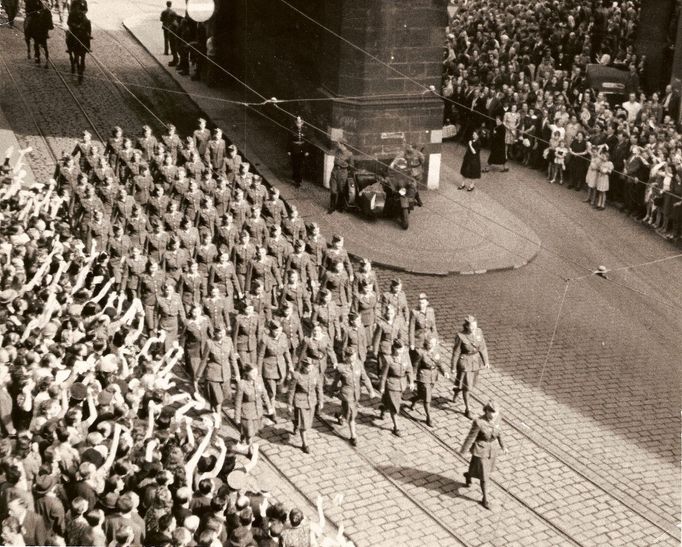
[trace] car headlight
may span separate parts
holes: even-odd
[[[400,190],[399,188],[399,195],[403,196],[407,195],[405,194],[407,193],[405,188],[401,188]]]

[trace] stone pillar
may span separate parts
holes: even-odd
[[[427,155],[426,180],[429,188],[437,188],[440,174],[440,158],[443,101],[428,90],[429,86],[440,89],[443,38],[446,21],[445,1],[413,0],[409,3],[392,0],[337,0],[326,18],[331,23],[336,22],[339,34],[362,50],[355,48],[332,34],[325,37],[330,65],[322,85],[332,100],[329,116],[329,137],[331,141],[345,140],[353,150],[359,163],[368,160],[391,160],[403,147],[404,142],[415,143]]]

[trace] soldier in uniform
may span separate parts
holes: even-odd
[[[197,373],[197,378],[205,380],[206,386],[207,398],[213,412],[219,412],[225,399],[231,402],[232,396],[231,379],[235,378],[236,382],[240,384],[240,375],[237,360],[237,354],[233,346],[232,341],[226,334],[224,327],[219,327],[214,330],[213,338],[206,343],[205,357]]]
[[[374,389],[364,367],[364,361],[358,355],[356,350],[350,346],[344,349],[342,362],[338,364],[336,381],[333,386],[333,391],[339,388],[342,406],[341,413],[336,415],[339,425],[343,425],[344,421],[348,423],[350,432],[350,442],[352,446],[357,446],[356,420],[361,393],[361,387],[363,383],[371,398],[375,397]]]
[[[227,155],[224,156],[222,165],[213,165],[214,169],[217,169],[227,177],[227,179],[230,183],[234,182],[236,175],[239,173],[242,162],[242,157],[238,153],[237,147],[233,144],[227,147]]]
[[[246,274],[245,283],[245,290],[253,291],[257,281],[262,284],[267,302],[271,307],[274,300],[274,294],[276,290],[282,288],[282,280],[279,270],[273,257],[268,255],[266,248],[260,245],[256,249],[256,255],[249,261]]]
[[[419,293],[419,303],[416,309],[411,310],[409,329],[409,341],[411,353],[424,347],[425,341],[429,339],[438,337],[435,314],[434,310],[429,304],[426,293]]]
[[[351,284],[348,276],[341,261],[336,261],[331,264],[331,268],[324,273],[320,281],[320,285],[332,294],[332,300],[336,305],[341,319],[347,317],[349,311],[352,298],[351,289]]]
[[[316,366],[307,359],[300,360],[299,370],[293,372],[288,389],[289,391],[288,401],[294,424],[294,436],[299,430],[302,443],[302,451],[308,455],[310,451],[307,442],[307,431],[311,428],[316,408],[322,409],[324,405],[323,382]]]
[[[107,251],[109,255],[109,262],[112,272],[116,284],[122,287],[124,261],[129,254],[130,246],[130,238],[124,233],[123,228],[119,223],[112,226],[112,232],[107,244]]]
[[[344,240],[342,236],[338,235],[334,235],[332,238],[331,246],[323,250],[321,267],[322,265],[321,273],[326,270],[331,270],[336,262],[341,262],[346,272],[351,283],[354,281],[354,273],[352,264],[347,251],[344,247]]]
[[[131,295],[136,297],[139,295],[140,279],[146,269],[147,259],[142,253],[141,247],[137,245],[129,239],[129,245],[132,246],[132,256],[125,261],[125,271],[123,275],[122,288],[128,291]]]
[[[328,212],[330,214],[337,210],[341,212],[345,210],[348,183],[349,171],[354,168],[354,161],[352,153],[343,142],[338,142],[335,154],[333,167],[329,184],[330,186],[330,200]]]
[[[359,315],[369,341],[373,341],[376,321],[378,315],[379,307],[377,295],[374,291],[373,285],[364,280],[358,284],[358,290],[355,294],[352,306],[352,310]]]
[[[309,296],[305,286],[300,282],[297,270],[290,270],[286,276],[287,280],[281,292],[279,301],[281,306],[285,302],[290,303],[296,315],[300,318],[310,313],[312,308]]]
[[[306,243],[302,240],[296,240],[294,244],[294,251],[288,257],[283,270],[288,278],[289,272],[297,272],[298,277],[308,293],[312,295],[316,289],[317,278],[317,274],[316,270],[313,266],[309,255],[306,251]]]
[[[407,163],[409,175],[413,178],[415,185],[415,200],[418,206],[423,206],[419,193],[419,185],[423,180],[423,168],[425,160],[424,154],[419,150],[418,150],[414,144],[408,144],[404,153],[404,157]]]
[[[80,175],[80,170],[74,160],[73,156],[69,155],[65,155],[62,159],[62,165],[60,165],[56,168],[54,176],[60,190],[66,188],[71,192],[76,186],[79,173]]]
[[[394,307],[397,313],[403,320],[405,325],[409,325],[409,309],[406,296],[402,288],[402,283],[400,279],[395,278],[391,280],[389,291],[383,293],[381,297],[381,305],[383,306],[390,305]]]
[[[295,123],[295,128],[289,146],[288,154],[291,159],[292,167],[292,178],[296,187],[300,187],[302,183],[305,164],[305,160],[309,155],[304,137],[304,130],[303,132],[304,123],[301,117],[297,115]]]
[[[470,315],[465,318],[462,331],[455,336],[451,361],[451,374],[455,375],[453,394],[453,402],[455,402],[461,390],[465,406],[464,415],[471,420],[468,392],[475,387],[478,380],[479,370],[490,367],[486,343],[481,329],[477,327],[476,317]]]
[[[412,392],[414,389],[413,372],[408,360],[404,359],[402,354],[403,348],[403,343],[397,340],[392,343],[390,355],[382,354],[380,360],[382,371],[380,383],[380,392],[382,396],[382,401],[380,419],[383,419],[386,410],[390,413],[393,424],[393,434],[399,437],[401,434],[397,424],[397,416],[400,410],[403,394],[408,385]]]
[[[274,187],[270,190],[269,198],[264,201],[262,213],[270,225],[281,225],[288,215],[286,207],[280,197],[280,192],[278,188]]]
[[[335,341],[340,334],[340,328],[339,321],[340,317],[339,310],[336,304],[332,299],[332,295],[330,291],[326,289],[321,289],[318,294],[318,302],[314,304],[311,319],[311,323],[319,323],[321,327],[325,330],[331,341]]]
[[[233,302],[236,294],[241,300],[243,294],[242,289],[233,264],[230,260],[228,252],[223,252],[220,256],[219,262],[211,264],[209,271],[209,284],[219,289],[221,294],[226,298],[230,313],[234,311]]]
[[[205,164],[213,168],[218,169],[222,167],[225,155],[226,145],[221,128],[216,128],[213,133],[213,138],[206,144],[206,151],[203,156]]]
[[[168,244],[168,248],[164,254],[163,259],[163,268],[167,277],[173,280],[176,286],[178,285],[181,279],[184,269],[189,262],[189,256],[186,250],[180,246],[180,242],[176,239],[171,239]]]
[[[261,337],[262,324],[262,320],[255,312],[253,303],[247,300],[243,305],[243,311],[236,318],[233,333],[233,343],[239,354],[242,364],[249,364],[256,368],[257,360],[257,344]]]
[[[367,355],[368,342],[365,329],[362,323],[360,315],[352,311],[348,317],[348,322],[341,325],[341,337],[340,344],[342,356],[348,349],[352,349],[364,365]]]
[[[217,181],[216,187],[213,193],[214,203],[218,217],[222,217],[228,213],[230,208],[230,204],[232,199],[232,190],[227,180],[224,176],[220,175]]]
[[[181,278],[180,289],[183,305],[188,315],[194,306],[200,305],[202,298],[206,293],[207,285],[207,280],[200,270],[197,262],[191,262],[189,266],[189,271],[182,274]]]
[[[253,437],[257,435],[260,429],[265,407],[268,415],[272,414],[272,407],[262,380],[258,374],[257,369],[253,366],[246,364],[243,371],[242,380],[238,382],[238,387],[235,399],[235,408],[234,419],[241,432],[241,441],[248,445],[252,444]]]
[[[85,171],[87,168],[87,159],[90,155],[91,149],[94,144],[92,140],[92,136],[90,132],[85,129],[82,134],[82,139],[78,141],[70,155],[75,158],[79,157],[79,166],[81,171]]]
[[[221,293],[221,288],[217,285],[211,285],[209,289],[209,296],[203,300],[203,305],[205,313],[211,323],[214,332],[221,328],[224,332],[231,332],[230,312],[233,308],[232,302]]]
[[[261,216],[261,210],[259,206],[254,205],[251,210],[251,214],[249,218],[244,221],[244,229],[248,230],[252,241],[255,245],[260,246],[264,245],[268,236],[268,228],[266,222]]]
[[[324,331],[321,325],[314,323],[310,336],[305,337],[299,349],[298,362],[300,363],[305,360],[309,360],[318,371],[323,382],[329,362],[335,370],[337,366],[337,360],[335,355],[332,341]]]
[[[276,224],[270,226],[269,235],[265,244],[268,254],[274,258],[277,267],[280,272],[284,272],[284,268],[289,255],[294,251],[288,240],[283,237],[281,233],[281,226]]]
[[[269,397],[272,403],[273,409],[273,416],[276,411],[276,407],[277,387],[282,385],[293,369],[292,359],[289,348],[289,343],[283,332],[281,325],[276,321],[270,321],[268,328],[268,332],[262,339],[259,344],[257,361],[257,365],[259,372],[262,377]]]
[[[115,126],[112,130],[111,136],[107,141],[104,153],[108,160],[109,164],[115,172],[116,176],[120,176],[120,164],[119,155],[124,143],[123,132],[120,126]]]
[[[288,301],[284,301],[275,317],[282,327],[282,331],[286,336],[289,343],[289,348],[292,355],[296,355],[299,347],[304,337],[304,335],[300,317],[295,313],[293,305]]]
[[[375,328],[372,346],[374,355],[378,360],[382,356],[388,356],[392,354],[394,341],[403,340],[404,323],[401,317],[396,314],[396,310],[394,306],[390,304],[384,307],[384,314],[382,318],[378,318],[376,323]]]
[[[165,285],[162,294],[157,298],[158,310],[158,328],[166,334],[164,342],[166,351],[178,340],[178,332],[180,323],[184,326],[187,321],[185,311],[180,298],[176,293],[174,289],[174,285],[172,281],[167,281]]]
[[[373,290],[374,294],[379,295],[379,285],[376,273],[372,268],[371,260],[366,259],[362,259],[360,265],[359,271],[355,272],[353,284],[353,289],[354,293],[359,292],[359,282],[364,281],[371,285]]]
[[[201,305],[194,305],[191,309],[191,317],[186,321],[184,334],[185,342],[185,354],[187,367],[196,389],[196,387],[200,378],[199,373],[202,363],[205,358],[209,337],[213,334],[211,325],[209,319],[203,314]]]
[[[151,127],[147,125],[143,125],[143,135],[138,139],[137,144],[137,149],[142,150],[143,159],[146,161],[150,161],[153,156],[158,143],[157,139],[153,136]]]
[[[230,206],[230,212],[233,216],[234,222],[238,230],[242,231],[246,220],[251,215],[251,206],[244,198],[244,192],[240,189],[236,189],[234,193],[234,198]]]
[[[468,471],[464,475],[466,481],[465,486],[469,487],[473,478],[479,479],[482,493],[482,504],[486,509],[490,509],[487,493],[487,485],[491,474],[494,470],[499,446],[506,455],[507,450],[503,442],[497,408],[494,402],[490,401],[483,408],[484,414],[473,421],[471,428],[460,450],[460,454],[464,456],[468,452],[472,453]]]
[[[196,258],[201,274],[205,277],[207,276],[209,268],[214,262],[219,253],[218,249],[212,241],[210,233],[205,231],[200,233],[200,244],[196,249]]]
[[[202,118],[199,118],[198,123],[198,129],[194,130],[193,135],[193,139],[195,147],[200,157],[205,157],[206,152],[209,139],[210,139],[211,135],[210,131],[206,127],[206,120]]]
[[[426,339],[423,346],[416,350],[417,355],[414,366],[417,385],[417,394],[412,398],[410,410],[413,410],[416,402],[420,400],[423,402],[426,418],[426,425],[432,427],[430,407],[433,389],[437,381],[439,372],[449,379],[449,376],[437,347],[437,342],[436,338],[431,337]]]
[[[165,283],[165,276],[158,263],[151,260],[148,264],[146,273],[140,277],[139,290],[140,298],[144,307],[145,313],[145,321],[149,331],[154,331],[157,327],[157,319],[156,314],[157,300]]]
[[[182,146],[182,142],[180,138],[177,134],[175,125],[171,124],[167,124],[167,133],[161,136],[161,139],[166,149],[168,154],[171,156],[173,164],[176,164],[178,160],[178,153]]]

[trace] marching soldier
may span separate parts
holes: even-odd
[[[380,392],[382,396],[382,402],[380,416],[382,420],[386,411],[390,413],[393,424],[393,434],[398,437],[402,436],[397,424],[397,416],[400,410],[403,394],[408,385],[411,391],[414,391],[414,385],[412,367],[402,354],[403,348],[402,342],[396,340],[392,345],[390,354],[382,354],[380,357],[382,372],[380,383]]]
[[[222,165],[214,165],[214,168],[218,170],[227,177],[228,182],[233,183],[238,172],[239,173],[242,162],[242,157],[238,153],[237,147],[233,144],[232,144],[227,147],[227,154],[223,159]]]
[[[209,291],[209,296],[203,300],[204,311],[210,322],[214,332],[220,329],[227,333],[231,332],[230,312],[233,308],[233,303],[221,293],[221,288],[216,285],[211,285]]]
[[[351,289],[351,284],[348,276],[341,261],[337,261],[331,264],[331,268],[324,273],[320,281],[320,285],[330,292],[332,296],[332,301],[337,305],[339,316],[343,318],[347,317],[349,311],[352,298]]]
[[[259,282],[262,284],[267,302],[271,307],[273,302],[273,297],[276,289],[280,289],[283,287],[279,270],[273,257],[268,255],[266,248],[259,245],[256,249],[256,255],[249,261],[246,274],[245,283],[245,290],[253,291],[256,283]]]
[[[289,256],[293,251],[291,243],[281,235],[281,226],[276,224],[270,226],[269,235],[265,244],[268,254],[274,258],[277,267],[280,272],[284,272],[284,267]]]
[[[194,257],[196,252],[196,248],[199,242],[199,236],[198,229],[184,216],[180,224],[180,229],[176,234],[184,249],[186,249],[190,257]]]
[[[477,319],[470,315],[465,318],[462,330],[455,337],[451,361],[451,372],[455,377],[452,401],[455,402],[461,390],[465,407],[464,415],[471,420],[468,392],[477,385],[479,370],[490,367],[486,343],[481,329],[477,327]]]
[[[286,263],[283,270],[287,276],[291,272],[296,271],[300,281],[308,293],[313,294],[317,283],[317,271],[313,266],[309,255],[306,251],[306,243],[302,240],[296,240],[294,244],[294,252],[288,256]]]
[[[282,289],[279,302],[282,306],[286,301],[291,305],[295,313],[299,318],[309,314],[312,308],[306,287],[300,281],[296,270],[291,270],[287,275],[287,282]]]
[[[273,410],[262,380],[258,374],[257,368],[245,363],[243,373],[242,380],[238,382],[238,387],[235,399],[235,406],[234,419],[241,432],[241,441],[250,446],[254,437],[257,435],[261,427],[265,407],[268,415],[272,414]]]
[[[337,366],[337,360],[334,351],[332,341],[320,325],[315,323],[310,336],[305,337],[299,349],[298,362],[308,361],[316,368],[319,373],[320,378],[324,379],[329,362],[335,370]]]
[[[394,343],[402,340],[404,329],[404,323],[401,317],[396,314],[396,310],[394,306],[389,304],[384,309],[384,314],[383,318],[378,318],[375,327],[374,335],[372,344],[374,356],[378,359],[382,356],[388,356],[392,354]]]
[[[256,248],[250,241],[250,236],[247,230],[242,230],[239,243],[233,247],[232,251],[231,260],[235,267],[237,277],[239,281],[239,285],[244,288],[243,290],[247,293],[246,282],[246,278],[248,266],[251,261],[256,255]]]
[[[293,305],[288,301],[284,301],[281,306],[276,318],[282,328],[283,334],[285,334],[289,343],[289,348],[292,355],[297,354],[298,349],[304,337],[304,335],[300,317],[295,313]]]
[[[394,278],[390,284],[390,290],[382,294],[381,301],[381,305],[384,306],[390,305],[395,309],[397,314],[403,319],[405,325],[408,325],[409,319],[409,309],[406,296],[402,288],[402,283],[400,279]]]
[[[415,183],[415,190],[416,188],[415,198],[417,205],[421,207],[423,204],[419,195],[419,184],[423,182],[423,178],[424,174],[423,171],[425,160],[424,154],[419,150],[418,150],[414,144],[408,144],[404,153],[404,157],[407,163],[409,175],[412,177]]]
[[[351,349],[364,365],[367,355],[368,342],[366,332],[359,315],[355,312],[351,312],[348,317],[348,322],[341,325],[341,341],[340,345],[342,354]]]
[[[354,279],[354,273],[352,264],[347,251],[344,247],[344,240],[342,236],[338,235],[334,235],[332,239],[331,246],[323,248],[321,267],[322,265],[322,271],[327,270],[331,270],[336,262],[341,262],[347,273],[349,279],[352,283]]]
[[[140,280],[146,268],[147,260],[146,256],[142,255],[141,247],[137,246],[129,237],[130,244],[132,247],[132,256],[125,261],[125,272],[123,275],[122,285],[124,290],[128,290],[132,296],[139,296]]]
[[[182,147],[182,142],[180,138],[177,134],[175,125],[171,124],[167,124],[167,133],[161,136],[161,139],[169,155],[171,156],[173,164],[176,164],[178,160],[178,155],[179,151]]]
[[[286,207],[280,197],[280,192],[278,188],[274,187],[270,191],[269,198],[264,201],[262,213],[270,225],[280,226],[288,216]]]
[[[233,342],[235,347],[239,354],[242,364],[249,364],[255,368],[257,364],[257,344],[261,337],[262,327],[262,320],[255,312],[253,303],[247,300],[243,305],[243,312],[236,317],[233,333]]]
[[[369,341],[373,342],[376,322],[379,307],[377,295],[374,291],[373,285],[366,280],[362,280],[358,286],[358,290],[354,296],[352,310],[360,316],[360,319],[365,330]]]
[[[171,239],[168,244],[168,248],[164,254],[163,259],[163,268],[167,277],[173,280],[176,287],[179,283],[182,277],[183,271],[189,262],[190,258],[186,250],[180,246],[180,242],[176,239]]]
[[[209,284],[219,289],[221,295],[225,297],[228,305],[228,312],[234,312],[233,300],[236,294],[241,299],[243,295],[241,286],[233,264],[230,260],[229,255],[224,251],[220,256],[219,262],[211,265],[209,269]]]
[[[194,145],[200,157],[205,157],[209,139],[210,139],[211,135],[210,131],[206,127],[206,120],[202,118],[199,118],[198,123],[198,128],[193,133],[193,137]]]
[[[238,242],[240,237],[239,229],[233,221],[233,217],[231,213],[228,212],[221,217],[220,224],[217,229],[217,240],[219,251],[228,256],[228,261],[233,249]]]
[[[208,273],[209,268],[213,263],[215,259],[219,254],[218,249],[212,241],[210,233],[206,232],[201,232],[200,237],[200,245],[196,248],[196,252],[195,254],[197,263],[202,276],[206,277]]]
[[[207,398],[213,412],[219,412],[225,399],[232,401],[232,390],[231,381],[233,377],[239,385],[241,380],[237,360],[237,355],[230,338],[226,336],[224,327],[219,327],[214,330],[213,338],[207,341],[204,360],[197,372],[197,377],[206,381]]]
[[[180,298],[176,293],[172,281],[166,281],[162,294],[157,298],[158,310],[158,328],[166,333],[164,342],[166,351],[171,348],[178,339],[179,324],[185,325],[187,321],[185,311]]]
[[[194,305],[191,309],[191,317],[186,321],[184,334],[185,340],[185,352],[186,362],[193,382],[196,388],[200,378],[199,374],[206,352],[209,338],[213,333],[211,325],[207,317],[203,315],[201,305]]]
[[[223,164],[225,156],[226,145],[221,128],[216,128],[213,132],[213,138],[209,140],[206,146],[206,151],[203,155],[204,163],[208,166],[215,168],[220,168]]]
[[[139,286],[139,290],[140,298],[144,307],[146,324],[149,331],[154,331],[157,327],[156,309],[158,297],[161,293],[165,282],[165,275],[160,269],[158,263],[154,261],[149,261],[147,268],[147,272],[140,277]]]
[[[252,242],[259,247],[264,245],[268,236],[268,227],[261,215],[261,210],[259,206],[254,205],[251,210],[251,214],[249,218],[244,221],[244,228],[249,232]]]
[[[240,231],[243,230],[246,219],[251,215],[251,206],[244,198],[244,192],[240,189],[235,189],[234,198],[230,206],[230,212],[232,215],[236,226]]]
[[[342,404],[341,413],[336,415],[339,425],[343,425],[344,421],[348,423],[350,432],[350,444],[355,447],[357,444],[356,419],[358,412],[358,407],[361,394],[361,386],[363,383],[371,398],[375,398],[375,393],[373,387],[364,367],[363,360],[358,355],[353,347],[347,347],[343,353],[343,361],[338,365],[337,372],[337,378],[332,389],[335,391],[337,387],[340,387],[340,397]]]
[[[303,452],[309,455],[310,451],[307,442],[307,432],[312,426],[313,419],[317,408],[322,409],[324,405],[323,382],[317,367],[306,358],[300,362],[298,371],[294,371],[288,388],[289,392],[288,401],[294,424],[293,434],[300,430]]]
[[[332,299],[332,295],[330,291],[326,289],[321,289],[318,294],[318,302],[313,305],[311,320],[313,324],[318,323],[324,330],[327,334],[332,342],[335,341],[340,334],[339,317],[339,310],[335,303]]]
[[[292,360],[289,348],[289,343],[286,337],[283,333],[281,325],[276,321],[271,321],[268,326],[268,332],[259,343],[257,365],[259,372],[262,377],[269,397],[272,403],[274,416],[276,412],[277,385],[281,386],[293,370]]]
[[[138,139],[137,143],[137,149],[141,150],[144,161],[150,161],[158,144],[157,139],[153,135],[151,127],[145,124],[142,129],[143,129],[143,135]]]
[[[353,287],[354,293],[359,292],[359,286],[360,282],[364,281],[372,286],[373,292],[375,295],[379,295],[379,285],[376,273],[372,268],[371,260],[366,259],[361,260],[359,271],[355,272],[353,283]]]
[[[437,346],[437,340],[434,338],[426,338],[424,346],[416,351],[417,356],[415,362],[414,368],[416,376],[417,388],[417,394],[412,398],[410,410],[413,410],[416,402],[420,400],[423,402],[426,418],[426,425],[432,427],[430,407],[433,389],[437,381],[439,372],[447,378],[451,377],[446,369]]]
[[[344,142],[338,141],[336,153],[335,151],[334,163],[329,184],[330,186],[330,200],[328,214],[332,213],[336,210],[343,212],[345,207],[348,183],[349,171],[354,168],[354,162],[353,155]]]
[[[125,235],[122,227],[119,223],[112,226],[112,233],[108,240],[107,250],[109,257],[109,262],[114,279],[116,284],[122,287],[124,263],[125,259],[128,257],[131,243],[129,237]]]
[[[412,310],[410,315],[409,338],[410,350],[414,352],[424,347],[425,340],[438,337],[435,314],[434,309],[430,306],[425,293],[419,293],[419,303],[417,308]]]
[[[291,159],[292,167],[292,178],[296,187],[300,187],[302,183],[305,164],[305,160],[309,155],[304,137],[304,133],[303,129],[304,123],[301,117],[297,115],[296,119],[294,133],[290,142],[289,147],[288,154]]]
[[[108,160],[109,164],[115,172],[116,176],[120,176],[120,162],[119,155],[124,143],[123,132],[120,126],[115,126],[112,130],[111,136],[107,141],[104,153]]]

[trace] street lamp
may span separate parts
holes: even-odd
[[[187,0],[186,7],[188,16],[197,23],[202,23],[208,21],[212,16],[215,10],[215,4],[214,0]]]

